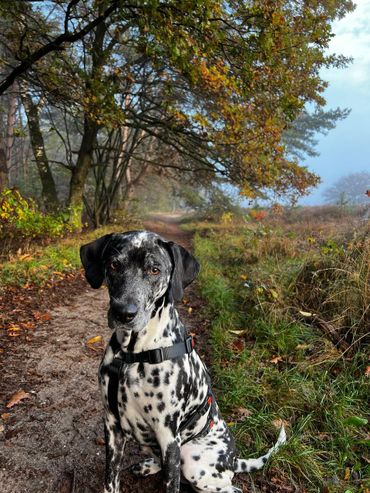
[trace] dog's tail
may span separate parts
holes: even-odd
[[[235,465],[235,470],[234,468],[235,473],[246,472],[252,472],[262,468],[272,454],[276,452],[282,444],[286,442],[286,434],[284,426],[282,426],[276,443],[266,454],[256,459],[237,459]]]

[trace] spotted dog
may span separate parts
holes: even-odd
[[[149,457],[133,467],[133,473],[143,477],[163,470],[167,493],[179,493],[181,479],[188,482],[196,492],[236,493],[241,491],[232,485],[233,473],[252,471],[262,467],[269,457],[285,440],[285,432],[283,428],[275,445],[262,458],[246,460],[237,459],[233,438],[220,414],[217,404],[213,396],[208,372],[195,350],[173,303],[182,299],[184,288],[193,281],[199,270],[199,264],[192,255],[179,245],[165,240],[155,233],[143,231],[134,231],[121,234],[109,234],[81,247],[81,258],[87,280],[93,288],[99,288],[105,280],[109,291],[110,303],[108,322],[113,334],[105,352],[99,371],[99,378],[105,409],[106,459],[105,493],[118,493],[120,469],[127,438],[135,438]]]

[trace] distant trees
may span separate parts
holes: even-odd
[[[303,109],[309,101],[319,106],[324,103],[322,93],[327,84],[318,75],[321,67],[338,67],[347,64],[344,57],[326,54],[332,22],[353,8],[353,2],[345,0],[325,0],[319,3],[257,0],[251,3],[213,0],[150,1],[146,2],[117,0],[45,0],[40,8],[36,2],[0,0],[0,47],[1,51],[0,88],[4,109],[8,110],[12,94],[17,110],[15,123],[10,116],[10,110],[0,115],[0,185],[24,183],[24,178],[37,170],[39,178],[37,187],[46,208],[68,206],[72,217],[80,216],[84,208],[95,225],[108,221],[114,209],[127,202],[146,174],[162,174],[181,181],[207,176],[208,182],[219,176],[238,186],[246,197],[257,197],[265,190],[296,196],[317,183],[317,177],[298,162],[299,153],[313,125],[320,131],[327,129],[344,113],[306,115]],[[13,161],[17,170],[9,177],[6,150],[6,127],[19,128],[19,142],[23,141],[22,161]],[[28,157],[32,150],[37,167],[29,168]],[[295,119],[295,134],[288,134]],[[27,115],[28,129],[23,131]]]
[[[370,200],[367,194],[367,190],[370,189],[370,173],[365,171],[361,172],[353,173],[342,177],[332,186],[326,189],[323,193],[326,202],[343,206],[348,205],[354,205],[369,204]]]
[[[311,113],[304,109],[298,116],[286,129],[283,134],[282,139],[286,146],[287,154],[299,160],[303,160],[307,157],[316,157],[318,154],[315,148],[318,142],[316,136],[319,133],[325,135],[331,130],[335,128],[338,121],[345,119],[350,114],[350,109],[345,109],[337,108],[333,110],[324,111],[322,108],[318,107]]]

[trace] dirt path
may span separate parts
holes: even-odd
[[[101,335],[104,344],[109,340],[110,332],[106,323],[106,315],[108,300],[106,289],[93,290],[80,278],[72,293],[64,294],[59,306],[49,310],[51,320],[39,326],[27,337],[9,341],[6,334],[1,334],[0,347],[1,369],[0,400],[0,493],[83,493],[102,492],[104,465],[104,446],[102,420],[102,409],[97,384],[97,370],[103,349],[91,350],[86,343],[92,337]],[[191,244],[191,236],[181,231],[178,225],[176,216],[158,216],[146,222],[145,227],[189,248]],[[123,492],[162,493],[161,474],[138,481],[126,469],[122,478]],[[200,306],[200,301],[191,290],[187,295],[187,303],[179,307],[181,314],[190,331],[204,322],[197,320],[196,309],[190,315],[188,307]],[[30,396],[10,409],[4,407],[11,396],[21,388]],[[127,450],[124,468],[138,460],[138,448],[131,443]],[[190,491],[184,488],[182,492]]]

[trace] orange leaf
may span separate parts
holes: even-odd
[[[2,420],[5,421],[9,419],[10,415],[10,413],[4,412],[6,413],[2,413],[1,416]]]
[[[270,360],[270,363],[277,364],[278,364],[278,362],[282,361],[282,357],[280,356],[276,356]]]
[[[289,427],[289,422],[285,420],[281,419],[276,419],[272,421],[272,424],[275,428],[280,429],[283,425],[285,428]]]
[[[46,312],[43,312],[37,311],[36,310],[32,312],[33,315],[36,320],[44,322],[48,321],[52,318],[50,313]]]
[[[363,374],[367,377],[370,377],[370,366],[367,366],[365,370],[365,373]]]
[[[8,327],[8,331],[13,332],[19,332],[21,330],[19,326],[17,325],[12,325]]]
[[[19,390],[19,391],[12,395],[12,396],[9,401],[6,405],[6,408],[10,408],[14,406],[23,400],[26,399],[30,398],[30,394],[25,392],[24,390]]]
[[[104,345],[102,340],[102,336],[98,335],[99,336],[95,336],[89,339],[86,343],[87,348],[97,352],[100,351],[104,350]]]
[[[35,324],[32,322],[22,322],[21,324],[22,328],[27,329],[35,329]]]
[[[99,334],[98,336],[93,337],[88,340],[87,343],[87,344],[91,345],[89,344],[94,344],[98,342],[101,342],[102,338]]]

